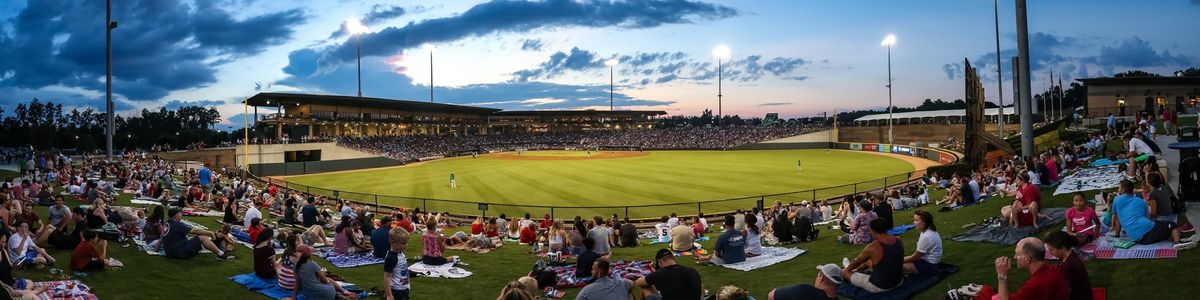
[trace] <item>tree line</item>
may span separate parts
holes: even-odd
[[[105,148],[107,113],[89,108],[74,108],[64,112],[62,104],[51,101],[44,102],[35,98],[27,104],[21,102],[10,113],[0,107],[0,115],[6,115],[0,122],[0,146],[13,147],[23,147],[30,146],[37,150],[60,149],[74,149],[78,151],[89,152]],[[128,116],[115,116],[114,150],[148,149],[156,146],[171,149],[185,148],[200,142],[209,145],[217,145],[237,138],[230,133],[214,130],[212,126],[220,122],[220,115],[216,109],[196,106],[186,106],[173,109],[162,108],[156,110],[142,109],[138,115]]]

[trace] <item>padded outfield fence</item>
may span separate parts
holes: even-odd
[[[674,213],[684,216],[691,216],[701,212],[707,216],[727,214],[736,210],[770,206],[777,201],[784,203],[815,202],[827,201],[831,204],[837,204],[847,195],[876,191],[886,188],[905,185],[922,178],[927,170],[922,169],[849,184],[789,192],[710,200],[662,204],[641,204],[602,206],[562,206],[492,203],[484,201],[471,201],[359,193],[298,184],[275,178],[261,178],[251,172],[251,177],[263,182],[269,182],[285,189],[336,199],[344,199],[374,208],[377,212],[389,212],[402,208],[410,210],[416,208],[426,212],[441,212],[461,216],[496,216],[502,214],[509,216],[521,216],[528,214],[536,218],[547,213],[555,218],[564,218],[601,216],[607,219],[613,215],[639,220],[654,219]],[[909,155],[936,161],[942,164],[956,163],[962,155],[946,150],[908,146],[865,143],[781,143],[777,144],[759,144],[741,149],[810,149],[830,148],[848,150],[883,152]]]

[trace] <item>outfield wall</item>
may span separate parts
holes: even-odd
[[[285,152],[320,150],[322,161],[370,158],[380,157],[379,156],[365,152],[339,146],[334,143],[327,142],[324,143],[269,144],[261,145],[240,145],[233,148],[238,165],[255,164],[285,163]]]

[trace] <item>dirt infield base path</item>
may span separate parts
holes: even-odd
[[[592,153],[591,155],[581,154],[583,151],[569,151],[570,155],[545,155],[539,152],[518,154],[515,152],[506,152],[486,155],[482,157],[487,159],[510,160],[532,160],[536,161],[553,160],[581,160],[600,159],[623,158],[647,156],[651,155],[651,152],[643,151],[605,151]],[[565,151],[562,153],[568,153]]]

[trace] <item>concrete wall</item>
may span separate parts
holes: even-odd
[[[161,152],[154,154],[162,159],[170,161],[195,161],[207,164],[212,168],[233,167],[237,166],[234,156],[235,151],[231,148],[216,148],[212,149],[181,151]]]
[[[914,124],[910,125],[895,125],[893,132],[894,144],[931,143],[945,143],[949,137],[953,137],[958,141],[962,141],[965,136],[965,124]],[[879,126],[838,127],[838,142],[869,143],[886,143],[888,135],[888,126]],[[995,124],[986,124],[986,131],[997,134],[999,126]],[[1012,132],[1019,131],[1019,124],[1006,124],[1006,132]]]
[[[234,147],[233,151],[236,151],[236,160],[238,165],[244,165],[243,159],[248,159],[250,164],[279,163],[283,163],[285,152],[290,151],[321,150],[321,161],[366,158],[380,157],[376,155],[339,146],[333,143],[300,143],[298,144],[281,144],[259,145],[250,145],[249,148],[248,156],[244,156],[246,150],[244,146],[240,146]]]
[[[762,142],[763,143],[800,143],[823,142],[828,142],[837,141],[838,135],[832,130],[825,130],[823,131],[805,134],[774,140]]]
[[[1165,105],[1177,111],[1181,108],[1187,109],[1189,100],[1200,97],[1200,92],[1196,92],[1200,85],[1190,84],[1131,84],[1127,85],[1088,85],[1087,90],[1088,116],[1093,117],[1101,117],[1111,113],[1117,116],[1131,116],[1142,110],[1150,110],[1157,114],[1157,108],[1159,104]],[[1119,100],[1124,100],[1125,110],[1120,109]]]

